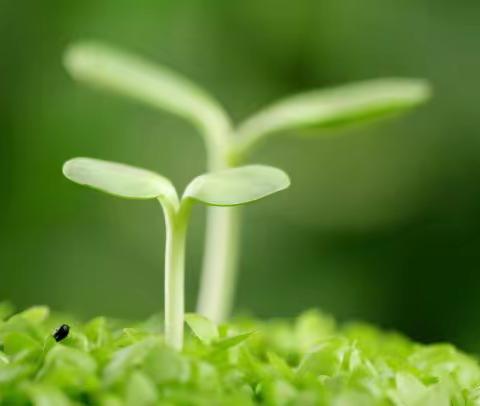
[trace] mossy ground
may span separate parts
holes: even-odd
[[[467,406],[480,405],[480,367],[476,360],[447,344],[423,345],[415,343],[397,334],[383,332],[371,326],[359,324],[337,326],[333,319],[318,312],[310,311],[291,321],[279,320],[267,321],[240,319],[217,328],[202,319],[191,318],[187,328],[184,352],[177,353],[164,345],[161,333],[161,317],[154,317],[142,323],[128,325],[100,317],[85,323],[50,314],[46,307],[36,307],[9,317],[8,305],[0,308],[0,405],[62,406],[67,405],[141,406],[146,405],[245,405],[256,404],[279,405],[390,405]],[[62,323],[70,324],[71,330],[67,338],[57,344],[51,332]]]

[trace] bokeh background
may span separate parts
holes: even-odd
[[[172,67],[194,79],[219,98],[237,122],[278,97],[304,90],[368,78],[397,76],[429,78],[436,92],[430,104],[398,119],[317,137],[276,136],[255,153],[252,161],[280,166],[290,173],[294,183],[290,190],[244,210],[243,249],[237,308],[261,316],[292,316],[305,309],[317,306],[342,320],[361,319],[404,332],[421,341],[450,340],[470,351],[480,351],[480,118],[479,109],[480,79],[480,5],[478,1],[376,0],[208,0],[200,2],[191,0],[15,1],[0,1],[0,297],[21,307],[41,303],[86,317],[98,314],[139,319],[162,309],[162,263],[164,236],[162,213],[153,202],[130,202],[108,197],[73,185],[61,176],[61,164],[70,157],[84,155],[126,162],[154,169],[171,178],[181,188],[206,166],[202,140],[191,126],[177,118],[74,83],[62,68],[62,54],[67,44],[78,39],[99,39],[124,47]],[[195,210],[189,241],[187,285],[189,310],[194,307],[203,245],[204,209]]]

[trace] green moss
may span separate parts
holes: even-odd
[[[447,344],[423,345],[415,343],[397,334],[384,332],[367,325],[336,326],[334,319],[311,310],[292,321],[276,320],[264,322],[252,319],[239,319],[229,324],[214,326],[200,316],[190,315],[187,321],[192,328],[187,336],[184,350],[180,354],[164,345],[159,317],[141,323],[129,325],[100,317],[84,323],[49,314],[45,307],[36,307],[8,318],[5,310],[0,325],[0,405],[78,405],[243,405],[256,404],[279,405],[387,405],[467,406],[480,405],[480,368],[477,361]],[[62,323],[70,324],[70,335],[59,343],[52,338],[51,332]]]

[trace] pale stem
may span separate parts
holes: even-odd
[[[206,230],[203,262],[197,306],[197,312],[217,323],[223,322],[230,317],[234,302],[237,279],[240,225],[238,208],[216,207],[209,207],[207,211]],[[234,135],[230,133],[226,139],[226,143],[208,151],[208,170],[213,171],[237,166],[241,163],[232,149],[235,140]]]
[[[206,237],[203,264],[203,271],[201,276],[197,312],[217,323],[225,321],[230,315],[234,302],[238,263],[237,265],[239,237],[239,208],[211,207],[208,211]]]
[[[188,220],[189,208],[185,207],[178,210],[163,202],[162,206],[164,210],[166,229],[165,268],[165,293],[164,297],[165,303],[165,338],[167,345],[179,351],[183,348],[183,336],[185,305],[184,292],[185,256],[186,235]]]

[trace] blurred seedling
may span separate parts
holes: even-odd
[[[214,171],[243,164],[255,148],[272,135],[312,127],[320,130],[315,134],[324,134],[330,130],[348,127],[358,123],[395,115],[424,103],[430,96],[430,88],[426,80],[397,78],[371,80],[345,85],[335,88],[309,91],[276,102],[235,126],[221,105],[204,90],[186,78],[163,66],[153,64],[143,59],[98,43],[80,42],[70,47],[65,54],[65,66],[75,79],[175,114],[193,123],[202,134],[207,152],[207,171]],[[208,212],[204,259],[198,306],[198,311],[216,322],[225,320],[230,313],[234,297],[239,239],[239,213],[237,209],[212,207]]]
[[[120,197],[131,199],[157,199],[160,203],[164,213],[166,229],[165,268],[165,339],[167,344],[179,351],[183,346],[185,249],[187,230],[191,208],[196,203],[202,203],[208,206],[218,206],[225,207],[242,205],[256,201],[287,188],[291,184],[288,177],[281,169],[260,165],[252,165],[216,171],[196,177],[187,186],[180,199],[175,188],[168,179],[154,172],[124,164],[88,158],[75,158],[66,162],[63,167],[63,172],[66,177],[74,182]]]

